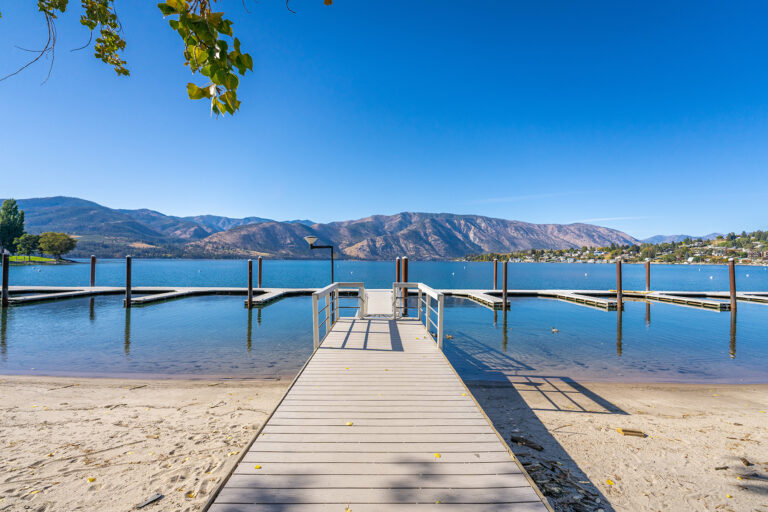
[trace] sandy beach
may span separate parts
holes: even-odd
[[[534,377],[505,382],[468,382],[469,388],[507,441],[514,435],[518,441],[509,443],[557,511],[636,511],[683,510],[768,511],[768,385],[722,386],[599,383],[587,384]],[[0,432],[0,512],[27,508],[43,511],[76,510],[127,511],[157,493],[165,498],[143,510],[200,511],[217,485],[228,472],[286,390],[289,381],[183,381],[4,376],[0,378],[1,411]],[[641,430],[647,437],[622,436],[616,428]]]
[[[142,510],[199,511],[282,396],[290,381],[203,381],[100,379],[0,376],[0,511],[28,509],[39,511],[129,511],[156,493],[165,498]]]
[[[555,510],[654,511],[768,511],[768,385],[715,386],[670,384],[576,383],[555,379],[513,377],[514,382],[467,382],[473,394],[508,442],[513,434],[525,444],[510,443],[513,450],[547,497]],[[646,437],[624,436],[616,428],[642,431]]]

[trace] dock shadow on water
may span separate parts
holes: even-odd
[[[593,511],[601,509],[606,512],[614,510],[602,492],[589,479],[536,414],[537,410],[563,413],[563,427],[567,425],[567,416],[571,414],[624,415],[628,413],[567,376],[542,375],[535,373],[536,369],[522,361],[505,354],[462,333],[460,343],[446,343],[445,351],[450,360],[461,360],[463,365],[471,367],[472,380],[464,379],[467,385],[484,411],[556,511]]]

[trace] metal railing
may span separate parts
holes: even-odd
[[[341,309],[353,309],[357,310],[357,317],[362,319],[366,314],[366,308],[364,283],[360,282],[335,282],[312,294],[313,328],[313,339],[314,349],[318,348],[320,344],[325,338],[331,330],[333,326],[339,318]],[[353,289],[357,291],[358,306],[340,306],[340,296],[355,297],[352,293]],[[319,309],[319,301],[323,300],[324,306]],[[319,315],[324,312],[324,319],[320,321]],[[324,327],[324,332],[322,336],[320,335],[321,327]]]
[[[415,289],[417,302],[417,320],[424,324],[427,331],[437,343],[439,348],[443,349],[443,337],[444,294],[422,283],[416,283],[394,282],[393,287],[393,317],[397,319],[407,315],[409,310],[414,309],[408,302],[410,293],[409,289]],[[433,299],[436,303],[437,309],[432,307]],[[433,320],[431,313],[435,315]]]

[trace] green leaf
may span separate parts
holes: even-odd
[[[177,14],[174,9],[165,3],[161,3],[157,4],[157,6],[161,11],[164,16],[173,15],[173,14]]]
[[[192,83],[187,83],[187,89],[188,95],[190,99],[195,100],[201,99],[207,97],[207,91],[199,87]]]

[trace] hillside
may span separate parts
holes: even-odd
[[[471,215],[437,214],[405,212],[390,216],[373,216],[362,219],[309,226],[283,223],[266,223],[244,226],[215,234],[187,245],[186,253],[198,256],[224,254],[235,257],[243,257],[264,254],[280,257],[304,258],[321,256],[310,252],[302,237],[312,234],[319,237],[323,243],[333,243],[345,257],[357,259],[387,259],[403,255],[417,259],[440,259],[459,258],[471,253],[490,252],[508,252],[513,250],[535,248],[567,248],[588,246],[637,243],[634,238],[616,230],[585,224],[535,224]]]
[[[641,240],[643,243],[658,244],[663,243],[680,242],[684,240],[689,239],[695,240],[699,238],[703,240],[709,240],[713,239],[722,234],[718,233],[712,233],[705,235],[701,236],[681,235],[657,235]]]
[[[322,252],[311,252],[303,238],[308,235],[318,236],[322,241],[335,245],[344,257],[358,259],[387,259],[403,255],[418,259],[450,259],[483,252],[509,252],[515,250],[535,248],[565,248],[637,243],[634,238],[617,230],[586,224],[536,224],[480,216],[405,212],[389,216],[378,215],[356,220],[316,224],[306,219],[280,222],[260,217],[233,218],[211,215],[177,217],[146,209],[112,209],[87,200],[65,197],[18,199],[19,206],[25,211],[27,230],[32,233],[47,231],[63,231],[79,237],[78,247],[71,255],[75,257],[93,254],[102,257],[119,257],[128,253],[145,257],[208,257],[215,258],[263,256],[287,258],[327,257]]]

